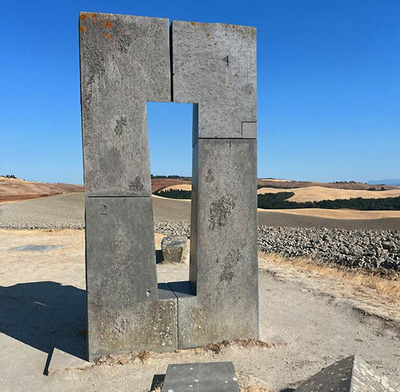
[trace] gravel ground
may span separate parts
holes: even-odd
[[[319,228],[301,228],[271,227],[261,226],[258,230],[258,244],[261,251],[268,253],[275,253],[287,257],[305,257],[324,262],[334,263],[350,267],[361,267],[367,269],[381,268],[386,269],[393,269],[400,272],[400,231],[386,230],[354,230]],[[190,224],[184,221],[180,222],[155,221],[155,231],[167,235],[172,234],[190,236]]]
[[[400,272],[400,231],[384,230],[379,231],[369,230],[353,230],[318,228],[278,228],[261,226],[259,230],[258,240],[259,249],[267,253],[275,253],[287,257],[305,257],[324,262],[331,262],[350,267],[360,267],[368,269],[382,268],[387,269],[393,269]]]
[[[33,200],[0,205],[0,228],[19,229],[63,228],[84,229],[84,194],[80,192],[47,197]]]
[[[369,269],[378,268],[392,269],[400,271],[400,227],[396,231],[391,224],[383,225],[384,231],[380,226],[383,222],[391,219],[384,219],[353,221],[345,221],[299,216],[269,212],[260,212],[259,217],[259,249],[267,253],[274,253],[287,257],[309,257],[316,260],[330,262],[351,267],[361,267]],[[51,228],[63,228],[84,229],[84,193],[72,193],[23,202],[13,203],[0,205],[0,228],[22,229]],[[164,234],[190,235],[190,202],[157,198],[153,198],[153,204],[155,223],[155,231]],[[317,220],[314,227],[308,227],[311,219]],[[275,222],[275,214],[281,215],[281,219]],[[396,228],[400,219],[394,219]],[[366,230],[358,230],[359,226]],[[267,222],[268,226],[260,225]],[[271,218],[266,220],[266,214]],[[299,227],[290,227],[294,224]]]
[[[84,193],[71,193],[22,202],[4,204],[0,204],[0,228],[20,229],[55,228],[67,228],[80,229],[84,228]],[[315,227],[335,228],[351,230],[400,230],[400,218],[362,219],[334,219],[300,215],[270,211],[258,211],[258,226],[287,227],[304,227],[308,228]],[[153,213],[155,220],[172,221],[190,221],[190,211],[191,205],[190,201],[169,199],[153,197]]]

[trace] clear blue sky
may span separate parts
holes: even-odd
[[[67,0],[49,1],[3,1],[0,34],[1,59],[0,64],[0,174],[12,174],[25,179],[54,182],[82,183],[82,164],[79,91],[78,11],[88,11],[164,17],[174,20],[229,23],[256,26],[258,30],[258,176],[322,181],[400,178],[400,0],[342,0],[184,1],[120,1],[116,0],[80,1]],[[191,105],[173,104],[148,104],[151,173],[191,175]]]

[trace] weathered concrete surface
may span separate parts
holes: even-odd
[[[217,340],[258,337],[257,219],[256,202],[256,141],[249,139],[199,139],[195,146],[194,158],[197,163],[193,176],[190,280],[195,286],[196,297],[178,299],[179,347],[193,347],[209,343]]]
[[[161,248],[164,262],[174,262],[179,263],[183,261],[184,255],[186,250],[187,242],[187,237],[182,236],[171,235],[173,236],[168,236],[164,237],[161,243]]]
[[[171,102],[170,75],[169,28],[169,19],[140,17],[136,16],[88,13],[81,13],[79,26],[80,34],[81,102],[86,195],[129,195],[150,196],[151,192],[147,126],[146,101]]]
[[[97,197],[89,197],[86,202],[86,234],[88,325],[88,340],[89,360],[101,355],[110,353],[144,349],[158,351],[168,351],[176,348],[176,327],[177,319],[176,298],[166,285],[163,290],[157,290],[157,284],[151,198],[147,197]]]
[[[174,22],[172,29],[172,61],[174,65],[173,96],[171,97],[169,38],[168,20],[120,15],[81,13],[80,20],[81,94],[86,201],[87,270],[89,358],[99,355],[136,349],[169,350],[177,344],[176,321],[178,316],[179,328],[178,347],[193,347],[219,340],[258,337],[256,168],[256,29],[249,27],[229,25]],[[192,247],[190,277],[192,291],[188,297],[177,294],[182,304],[177,315],[176,298],[164,300],[158,299],[153,239],[149,156],[147,134],[146,101],[171,101],[194,103],[194,164],[193,175],[195,179],[192,208]]]
[[[199,363],[173,364],[169,365],[167,371],[163,387],[161,392],[186,392],[190,391],[197,392],[239,392],[239,385],[232,362],[213,362],[211,363]]]
[[[257,86],[256,75],[256,28],[252,27],[212,23],[214,24],[177,21],[172,21],[172,36],[173,98],[174,102],[196,103],[193,116],[199,120],[194,121],[193,134],[193,144],[199,138],[255,138],[256,120],[256,90]]]
[[[295,392],[327,392],[331,391],[340,392],[394,392],[398,391],[398,387],[391,383],[387,377],[376,374],[372,368],[358,357],[354,355],[343,359],[323,369],[297,388]]]
[[[101,306],[107,306],[118,309],[132,305],[132,301],[145,301],[149,299],[157,299],[156,287],[157,283],[153,226],[152,221],[152,210],[151,197],[137,197],[126,198],[122,197],[110,198],[99,197],[86,199],[86,246],[87,268],[87,286],[89,298],[89,308],[92,303]]]
[[[176,348],[176,297],[171,293],[157,290],[156,266],[155,262],[150,170],[147,128],[146,101],[171,102],[169,30],[169,19],[90,13],[80,13],[80,36],[81,95],[86,205],[86,241],[88,316],[88,359],[108,353],[143,349],[159,351],[168,351]]]
[[[108,354],[144,350],[163,352],[173,351],[177,346],[177,301],[175,296],[165,284],[161,284],[157,290],[159,299],[139,302],[132,301],[129,307],[113,309],[92,303],[89,309],[88,318],[89,328],[88,332],[89,360],[93,360],[97,357]]]
[[[190,293],[175,293],[178,297],[179,348],[194,347],[219,340],[258,337],[258,313],[256,175],[256,28],[232,25],[173,21],[171,29],[172,35],[173,102],[193,102],[193,151],[191,229]]]

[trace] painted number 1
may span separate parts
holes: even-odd
[[[229,66],[229,56],[225,56],[227,57],[223,58],[223,61],[226,61],[226,65]]]

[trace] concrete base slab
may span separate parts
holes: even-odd
[[[71,369],[82,369],[90,367],[94,364],[91,363],[54,347],[50,361],[48,369],[48,374],[52,374],[61,371]]]
[[[186,392],[190,391],[197,392],[239,392],[239,386],[232,362],[217,362],[213,363],[202,363],[180,364],[172,364],[168,366],[167,372],[162,390],[162,392]]]
[[[166,352],[175,350],[177,346],[177,301],[176,297],[166,284],[159,284],[158,289],[157,300],[138,302],[132,302],[131,308],[114,310],[110,309],[105,312],[101,309],[98,313],[107,315],[100,322],[91,324],[91,328],[88,332],[89,344],[89,351],[88,355],[90,361],[102,356],[109,354],[120,354],[125,352],[145,350],[160,352]],[[94,319],[94,315],[89,313],[89,318]]]

